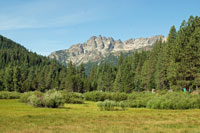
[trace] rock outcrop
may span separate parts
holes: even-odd
[[[98,37],[94,36],[93,36],[86,42],[82,44],[80,44],[72,45],[69,49],[57,51],[50,54],[49,57],[49,58],[54,59],[64,64],[66,64],[70,61],[72,61],[74,64],[79,65],[82,63],[92,62],[96,62],[101,59],[104,58],[110,54],[116,55],[117,56],[121,52],[125,53],[139,49],[150,47],[157,41],[160,39],[163,41],[167,40],[166,39],[166,37],[159,35],[146,38],[144,38],[130,39],[123,42],[120,40],[115,40],[111,37],[107,38],[100,35]]]

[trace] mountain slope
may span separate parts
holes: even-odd
[[[114,40],[114,39],[110,37],[111,38],[102,37],[101,35],[97,36],[99,37],[93,36],[86,42],[82,44],[80,44],[72,45],[69,49],[57,51],[54,52],[49,55],[49,58],[54,59],[66,65],[71,60],[74,64],[79,65],[82,63],[95,62],[100,62],[106,58],[111,55],[118,56],[120,52],[126,53],[134,51],[140,49],[145,49],[151,47],[154,43],[160,39],[165,40],[167,39],[163,36],[159,35],[146,38],[144,38],[130,39],[123,42],[120,40]]]
[[[7,65],[15,66],[19,65],[20,66],[29,66],[27,67],[33,66],[37,66],[46,64],[50,64],[50,60],[48,60],[48,58],[35,54],[37,53],[30,52],[24,47],[17,43],[0,35],[0,63],[1,61],[0,68],[3,68],[9,66]]]
[[[24,47],[17,43],[0,35],[0,87],[0,91],[2,90],[13,91],[23,92],[27,91],[36,90],[45,91],[46,89],[50,89],[58,87],[60,87],[60,79],[61,81],[60,75],[61,71],[65,72],[66,71],[66,67],[65,67],[53,60],[50,60],[46,57],[41,56],[29,51]],[[66,78],[66,74],[61,76]]]

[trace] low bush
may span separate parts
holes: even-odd
[[[191,99],[189,100],[190,108],[193,108],[200,109],[200,96],[198,95],[193,95]]]
[[[109,111],[114,110],[115,105],[116,107],[116,102],[107,100],[103,101],[105,102],[98,102],[97,105],[100,109],[100,110],[104,110]]]
[[[21,102],[24,102],[29,104],[35,107],[43,107],[56,108],[64,104],[64,100],[65,102],[63,95],[62,96],[61,92],[54,90],[50,90],[44,93],[38,91],[32,92],[27,92],[22,95],[20,99]]]
[[[169,90],[164,89],[162,90],[156,90],[156,93],[160,95],[164,95],[171,92],[170,91],[172,92],[172,90]]]
[[[84,99],[84,95],[82,93],[72,92],[71,94],[73,98],[82,99]]]
[[[144,99],[149,99],[155,96],[156,95],[150,92],[134,92],[132,93],[130,95],[129,94],[127,99],[130,100],[142,99],[146,98]]]
[[[129,100],[125,101],[128,106],[128,107],[135,108],[145,108],[147,104],[148,101],[146,99],[142,100],[143,99],[140,99],[136,100]]]
[[[43,100],[43,95],[40,95],[35,94],[31,95],[28,99],[29,104],[35,107],[45,107],[44,98]]]
[[[106,99],[110,99],[110,95],[106,92],[94,91],[90,92],[88,92],[84,93],[84,96],[85,100],[90,101],[95,101],[93,102],[108,100]]]
[[[152,99],[148,101],[147,106],[147,108],[156,109],[185,109],[200,108],[200,96],[195,96],[187,93],[181,92],[174,92],[172,93],[168,93],[164,95],[158,95]]]
[[[118,101],[122,101],[127,100],[128,96],[128,94],[127,93],[123,93],[118,92],[114,93],[111,93],[111,100]]]
[[[0,99],[19,99],[21,94],[17,92],[1,91],[0,92]]]
[[[154,97],[156,95],[149,92],[140,92],[138,93],[133,93],[128,96],[128,101],[127,99],[126,103],[129,107],[136,108],[145,108],[147,105],[148,101]]]
[[[43,99],[41,99],[41,103],[43,100],[45,105],[47,107],[53,108],[56,108],[64,104],[64,99],[61,93],[57,91],[53,90],[48,90],[50,91],[47,91],[44,95]]]
[[[33,92],[27,92],[23,93],[20,97],[20,102],[29,103],[30,101],[29,102],[29,97],[35,93]]]
[[[124,101],[120,101],[118,104],[118,107],[121,107],[123,111],[124,110],[125,110],[127,106],[127,105]]]
[[[97,105],[100,109],[101,111],[105,110],[106,111],[113,111],[117,109],[116,107],[121,107],[122,110],[125,110],[126,106],[126,105],[123,101],[119,102],[112,101],[110,100],[106,100],[103,102],[98,102]]]
[[[73,93],[75,92],[69,93],[70,92],[66,93],[65,90],[63,93],[62,91],[63,98],[64,96],[65,103],[78,104],[83,104],[84,103],[83,98],[83,94],[79,93]]]

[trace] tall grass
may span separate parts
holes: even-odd
[[[119,102],[108,100],[103,101],[105,102],[98,102],[97,105],[101,111],[105,110],[106,111],[113,111],[117,109],[117,107],[121,107],[122,110],[125,110],[126,106],[124,102],[123,101]]]

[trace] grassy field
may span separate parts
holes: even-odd
[[[30,106],[23,103],[18,102],[18,100],[0,100],[0,132],[7,132],[18,133],[27,132],[31,133],[46,132],[81,133],[95,132],[102,133],[108,132],[109,133],[125,133],[140,132],[138,133],[147,132],[170,132],[168,133],[177,132],[200,132],[200,110],[161,110],[139,109],[135,109],[129,108],[125,111],[101,111],[97,108],[96,103],[92,102],[86,102],[86,104],[79,105],[67,104],[64,107],[56,109],[42,108],[35,108]]]

